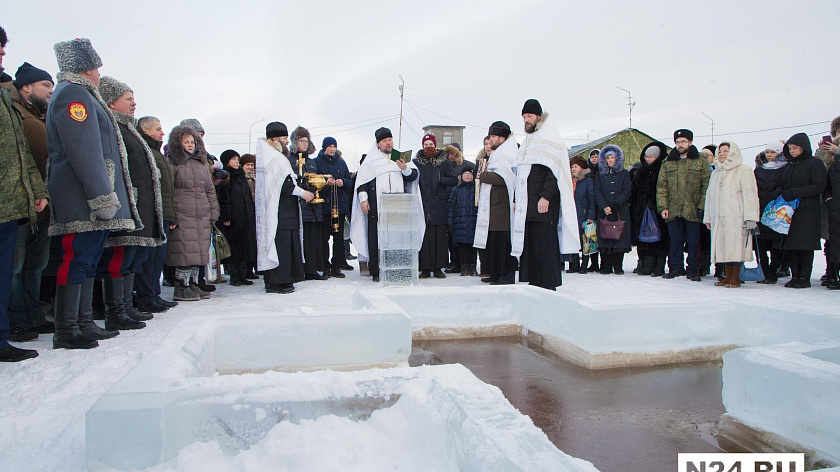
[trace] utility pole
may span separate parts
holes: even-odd
[[[630,128],[632,128],[632,110],[635,106],[636,104],[637,103],[632,101],[632,97],[630,91],[627,90],[620,87],[616,86],[616,88],[625,92],[628,94],[628,105],[630,113],[630,118],[629,125],[630,123]]]
[[[700,113],[711,121],[711,140],[714,145],[714,120],[706,114],[703,112]]]
[[[403,107],[404,85],[404,81],[401,74],[398,76],[402,83],[399,87],[400,95],[400,113],[399,126],[398,143],[398,147],[402,148],[401,143],[401,132],[403,113]]]
[[[265,119],[261,119],[251,124],[249,128],[249,153],[251,153],[251,146],[252,142],[251,137],[251,132],[254,125],[259,123],[265,121]]]

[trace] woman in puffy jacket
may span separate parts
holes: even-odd
[[[631,248],[629,203],[632,193],[631,184],[628,171],[623,167],[625,158],[623,151],[616,145],[606,145],[601,151],[598,163],[598,174],[595,178],[595,199],[598,210],[598,243],[601,260],[600,274],[607,274],[614,273],[618,275],[624,275],[623,262],[624,256]],[[625,229],[619,239],[608,239],[604,237],[603,225],[605,220],[611,222],[620,220],[625,222]]]
[[[757,156],[754,174],[758,190],[760,213],[780,195],[779,187],[784,167],[787,163],[783,154],[784,142],[778,140],[768,143],[764,151]],[[761,284],[777,284],[777,272],[781,265],[781,251],[778,247],[781,241],[782,235],[759,222],[758,253],[760,264],[766,279],[757,282]]]

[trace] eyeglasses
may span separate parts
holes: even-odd
[[[688,144],[690,141],[686,139],[679,139],[674,142],[677,144]]]

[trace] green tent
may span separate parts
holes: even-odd
[[[643,148],[648,144],[657,140],[649,135],[634,128],[628,128],[581,145],[572,147],[569,152],[570,158],[578,156],[588,160],[589,152],[594,149],[600,149],[609,144],[615,145],[621,148],[625,155],[624,167],[628,169],[638,162]],[[671,147],[666,145],[670,153]]]

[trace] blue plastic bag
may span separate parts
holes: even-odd
[[[786,235],[788,234],[792,218],[801,201],[798,198],[791,201],[786,201],[780,195],[777,199],[769,203],[765,208],[762,214],[760,222],[775,232]]]
[[[654,213],[650,208],[646,208],[641,225],[639,233],[639,242],[652,243],[660,241],[661,237],[661,233],[656,215]]]

